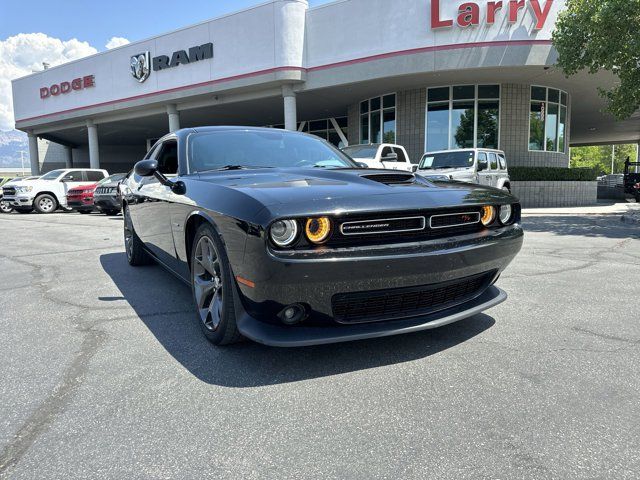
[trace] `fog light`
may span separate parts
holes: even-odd
[[[277,315],[284,324],[290,326],[298,324],[305,320],[307,316],[307,309],[302,305],[298,304],[294,304],[286,307]]]

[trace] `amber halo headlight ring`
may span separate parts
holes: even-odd
[[[332,231],[332,221],[327,217],[318,217],[314,218],[310,218],[306,221],[305,230],[305,234],[307,238],[311,243],[319,245],[327,241]]]
[[[285,219],[283,220],[278,220],[272,224],[269,230],[269,238],[276,246],[282,248],[290,246],[295,242],[298,237],[299,229],[297,221],[290,219]]]
[[[492,225],[495,221],[497,216],[497,212],[495,206],[486,205],[482,207],[481,216],[481,222],[483,226],[488,227]]]
[[[501,224],[505,226],[509,225],[513,223],[514,217],[514,208],[510,205],[502,205],[500,207],[498,216]]]

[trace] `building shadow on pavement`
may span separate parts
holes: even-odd
[[[128,265],[124,253],[113,253],[100,256],[102,266],[137,315],[164,348],[191,373],[203,382],[229,387],[243,388],[293,382],[335,375],[422,359],[456,346],[491,328],[496,323],[492,317],[483,314],[437,329],[405,335],[347,343],[290,349],[273,348],[247,341],[236,345],[221,347],[212,346],[202,335],[193,310],[190,288],[159,266],[133,268]],[[100,301],[113,302],[115,297],[101,297]]]
[[[617,239],[623,239],[635,237],[640,237],[640,230],[637,226],[624,223],[621,219],[621,215],[611,214],[607,215],[545,215],[527,216],[523,217],[522,224],[525,232],[546,232],[561,236],[570,236],[599,237]]]

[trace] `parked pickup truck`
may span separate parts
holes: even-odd
[[[358,163],[366,164],[367,168],[378,168],[395,170],[414,171],[418,167],[411,163],[405,148],[399,145],[391,144],[366,144],[362,145],[356,145],[345,147],[341,150]]]
[[[107,171],[95,169],[60,169],[51,171],[42,176],[38,180],[17,182],[3,187],[3,202],[8,202],[18,213],[29,213],[34,209],[40,213],[52,213],[59,207],[68,208],[66,195],[68,191],[85,184],[100,181],[108,176]]]

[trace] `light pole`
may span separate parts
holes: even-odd
[[[25,172],[24,165],[24,154],[27,153],[23,150],[20,150],[19,152],[21,156],[21,166],[22,174],[23,176]]]
[[[615,145],[612,145],[612,159],[611,168],[611,172],[612,176],[614,174],[614,170],[615,154]]]

